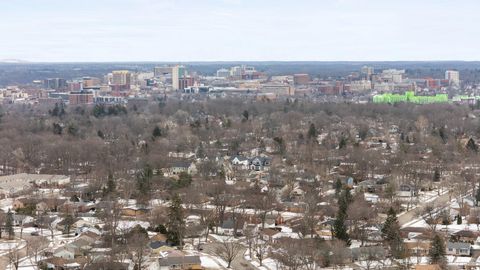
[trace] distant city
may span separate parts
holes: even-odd
[[[473,104],[480,98],[477,87],[477,72],[465,63],[452,63],[452,66],[467,65],[463,70],[448,68],[448,62],[430,63],[407,63],[408,68],[402,68],[402,63],[398,62],[398,68],[391,67],[396,63],[387,64],[388,68],[376,68],[372,65],[362,65],[358,63],[338,62],[302,65],[294,62],[261,62],[255,64],[235,63],[171,64],[84,64],[80,69],[81,64],[49,64],[9,63],[0,64],[0,82],[3,86],[0,90],[0,101],[5,104],[53,104],[60,103],[72,105],[107,104],[123,104],[162,99],[169,97],[185,100],[214,99],[237,97],[261,100],[270,100],[292,98],[308,98],[313,101],[322,102],[390,103],[409,102],[422,104],[451,102]],[[65,77],[48,76],[58,74]],[[24,80],[33,76],[31,81]],[[115,70],[116,65],[122,68]],[[20,76],[19,80],[11,80]],[[463,80],[463,74],[468,78]]]

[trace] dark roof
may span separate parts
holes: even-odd
[[[174,256],[170,257],[164,258],[159,259],[159,262],[160,266],[183,265],[181,264],[201,264],[201,261],[199,256]]]
[[[167,244],[166,242],[162,241],[154,241],[150,242],[149,246],[151,247],[149,248],[155,249],[159,248],[163,246],[166,246]]]

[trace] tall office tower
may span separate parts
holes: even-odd
[[[367,80],[371,80],[374,73],[374,68],[369,66],[363,66],[360,71],[361,73],[361,78]]]
[[[453,70],[447,70],[445,73],[445,79],[448,80],[449,80],[450,84],[458,86],[460,85],[460,78],[459,71]]]
[[[230,70],[223,68],[218,70],[217,69],[216,76],[219,77],[224,78],[228,78],[230,75]]]
[[[86,89],[91,88],[97,86],[99,86],[101,83],[99,78],[93,77],[84,77],[82,78],[83,82],[83,88]]]
[[[172,86],[174,90],[175,90],[184,89],[180,87],[180,80],[184,79],[186,77],[186,73],[185,68],[186,67],[178,65],[172,68]]]
[[[46,89],[65,90],[67,87],[67,83],[66,79],[60,78],[50,78],[45,80],[44,81],[44,86]]]
[[[294,84],[297,85],[307,85],[310,81],[310,76],[307,74],[294,74],[293,76]]]
[[[111,85],[117,90],[125,90],[130,89],[131,79],[131,75],[129,71],[127,70],[118,70],[112,72],[112,78]]]

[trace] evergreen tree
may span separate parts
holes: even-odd
[[[70,233],[70,231],[72,226],[75,221],[72,215],[68,214],[67,214],[64,219],[63,221],[64,225],[64,231],[68,236]]]
[[[63,131],[63,127],[59,124],[57,123],[53,123],[52,125],[53,129],[53,133],[56,135],[61,135]]]
[[[389,246],[393,256],[396,258],[401,258],[403,251],[403,245],[402,240],[400,236],[400,226],[398,222],[396,212],[391,206],[387,214],[387,218],[381,230],[382,237]]]
[[[347,145],[347,140],[346,138],[342,136],[340,140],[338,148],[340,149],[344,149]]]
[[[151,180],[153,176],[153,171],[149,165],[146,165],[142,171],[138,174],[137,175],[137,189],[141,195],[148,195],[151,189]]]
[[[317,131],[314,124],[312,122],[309,127],[309,129],[307,135],[308,139],[315,139],[317,136]]]
[[[155,138],[162,136],[162,132],[160,128],[161,127],[156,126],[155,127],[152,133],[152,136]]]
[[[342,189],[342,185],[343,187],[341,180],[339,179],[337,179],[335,183],[335,187],[334,185],[335,190],[335,194],[338,196],[340,193]]]
[[[205,150],[202,143],[201,142],[197,149],[196,154],[196,158],[205,158],[206,154],[205,155]]]
[[[112,174],[109,174],[108,177],[107,184],[106,193],[109,194],[113,193],[116,189],[116,184],[115,182]]]
[[[457,225],[461,225],[462,223],[462,217],[459,213],[457,216]]]
[[[248,110],[245,110],[242,115],[243,115],[243,116],[245,120],[249,120],[249,114]]]
[[[166,225],[167,231],[167,240],[171,243],[178,246],[182,247],[183,243],[183,238],[185,230],[184,211],[182,204],[181,198],[176,193],[171,202],[168,213],[168,220]]]
[[[447,141],[448,137],[445,129],[443,125],[439,130],[439,135],[442,140],[443,143],[445,144]]]
[[[333,235],[338,239],[344,241],[348,245],[352,244],[351,243],[350,237],[348,233],[348,229],[345,223],[347,216],[348,205],[352,202],[352,197],[349,188],[344,189],[341,195],[338,199],[338,203],[339,207],[336,219],[335,219],[332,230],[333,230]]]
[[[346,218],[346,214],[344,214],[339,208],[339,211],[335,220],[333,224],[333,229],[332,229],[334,237],[345,242],[347,246],[351,244],[350,236],[349,236],[347,227],[345,223]]]
[[[102,139],[104,139],[104,133],[100,130],[97,131],[97,136],[101,138]]]
[[[431,265],[432,264],[437,264],[443,267],[445,267],[446,262],[446,258],[445,245],[443,240],[440,235],[436,234],[435,234],[434,238],[433,238],[429,252],[429,257]]]
[[[475,140],[474,142],[473,138],[470,138],[467,143],[466,146],[467,149],[473,152],[477,153],[478,151],[478,145],[477,147]]]
[[[478,206],[480,201],[480,188],[477,188],[476,194],[475,197],[476,202],[476,206]]]
[[[437,168],[435,168],[434,171],[433,181],[435,182],[439,182],[440,180],[441,175],[440,174],[440,170]]]
[[[13,219],[13,214],[9,209],[7,213],[7,214],[5,222],[5,229],[8,235],[8,237],[11,241],[14,237],[15,233],[14,234]]]

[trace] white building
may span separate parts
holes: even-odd
[[[218,70],[217,69],[216,75],[217,77],[224,78],[228,78],[230,75],[230,70],[223,68]]]
[[[460,86],[460,78],[459,71],[453,70],[447,70],[445,73],[445,79],[448,80],[449,80],[450,84],[458,86],[459,84]]]

